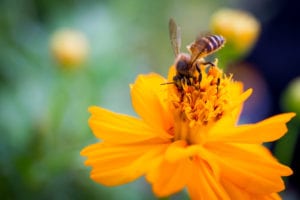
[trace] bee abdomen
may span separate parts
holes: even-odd
[[[218,35],[209,35],[204,37],[203,37],[199,40],[203,40],[203,43],[204,41],[206,45],[205,46],[205,50],[207,53],[208,54],[212,53],[221,48],[225,42],[225,40],[222,36]]]

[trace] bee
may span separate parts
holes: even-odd
[[[172,18],[171,18],[169,22],[169,32],[172,48],[174,52],[175,56],[175,62],[176,74],[173,78],[173,82],[180,90],[182,87],[182,83],[184,82],[188,85],[192,85],[196,82],[201,82],[202,74],[201,76],[200,64],[205,65],[209,65],[214,66],[214,64],[210,62],[205,62],[203,58],[217,51],[224,46],[225,40],[222,35],[213,35],[211,34],[203,36],[198,36],[194,42],[187,46],[188,51],[189,50],[190,54],[180,53],[181,41],[181,36],[180,29]],[[195,69],[199,73],[198,77],[195,77]]]

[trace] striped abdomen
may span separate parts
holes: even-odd
[[[198,59],[199,58],[204,57],[218,50],[224,46],[225,40],[222,35],[205,35],[207,36],[198,37],[195,42],[192,43],[188,48],[190,51],[192,56],[192,60]]]

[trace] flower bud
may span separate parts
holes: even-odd
[[[225,37],[227,41],[227,45],[233,46],[234,49],[242,53],[247,52],[255,43],[257,39],[260,32],[260,24],[255,17],[245,11],[229,9],[221,9],[215,13],[212,17],[211,22],[211,26],[213,33],[220,34]]]
[[[55,32],[52,36],[50,43],[50,47],[53,54],[56,60],[62,65],[66,67],[70,67],[70,68],[78,66],[84,62],[85,61],[88,54],[89,46],[88,42],[84,34],[81,32],[75,30],[67,29],[63,29]]]

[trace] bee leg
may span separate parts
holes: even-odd
[[[201,70],[197,62],[196,64],[196,70],[198,71],[199,75],[198,74],[198,79],[199,85],[202,79],[202,75]]]
[[[177,82],[180,81],[180,77],[177,75],[176,74],[173,78],[173,80],[175,83],[179,83]]]
[[[173,81],[175,85],[176,85],[179,90],[183,89],[182,88],[183,77],[180,76],[180,75],[176,75],[173,77]]]
[[[187,85],[191,86],[192,85],[191,78],[192,77],[186,77],[185,80]]]
[[[218,93],[221,79],[219,77],[217,80],[217,93]]]
[[[215,66],[215,64],[211,62],[202,62],[201,64],[205,65],[209,65],[212,66],[210,67]]]

